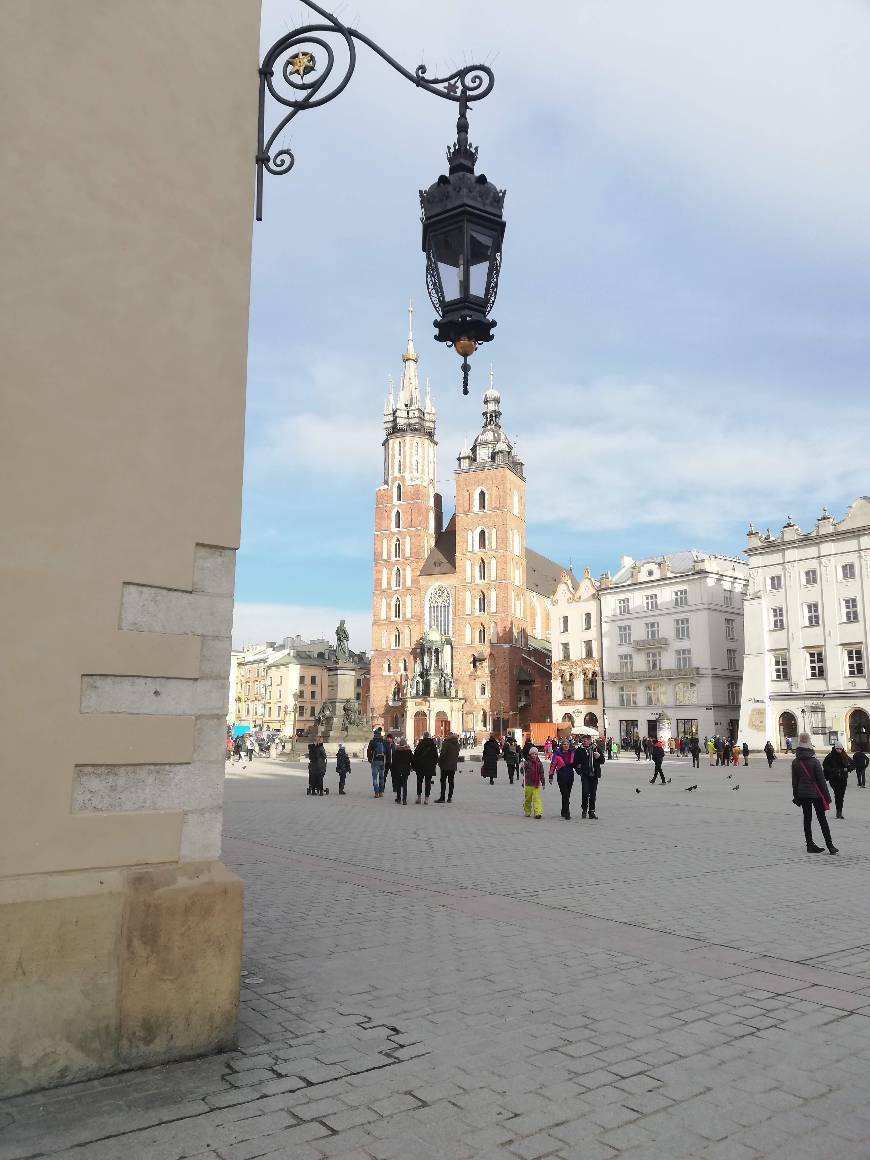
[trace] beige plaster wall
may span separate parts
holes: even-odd
[[[0,639],[3,651],[0,735],[21,742],[0,751],[0,877],[216,857],[220,822],[219,769],[229,655],[233,555],[239,536],[260,0],[31,0],[0,5],[0,219],[3,233],[0,291],[3,359],[0,377]],[[160,678],[133,690],[106,678]],[[130,769],[145,767],[141,786]]]

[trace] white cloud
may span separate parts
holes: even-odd
[[[234,607],[233,630],[232,636],[234,647],[280,640],[286,636],[299,635],[305,638],[334,638],[334,631],[340,619],[345,618],[350,638],[350,648],[357,652],[369,652],[371,647],[371,616],[369,611],[342,609],[326,606],[266,603],[237,602]]]

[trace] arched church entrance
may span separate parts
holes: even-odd
[[[598,718],[596,714],[591,712],[585,714],[583,722],[584,726],[591,728],[598,728]]]
[[[428,727],[428,717],[426,712],[422,710],[417,710],[414,715],[414,743],[416,744],[422,737],[424,732],[426,732]]]
[[[796,743],[798,733],[796,716],[793,713],[786,711],[779,716],[779,745],[780,749],[786,749],[786,738],[790,738],[794,747]]]
[[[435,725],[435,736],[444,739],[450,730],[450,721],[447,713],[443,711],[436,712]]]
[[[847,718],[847,732],[848,746],[851,751],[860,750],[866,751],[870,750],[870,716],[864,709],[856,708],[850,711]]]

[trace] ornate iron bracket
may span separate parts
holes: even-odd
[[[298,113],[324,105],[335,98],[346,88],[356,67],[356,42],[364,44],[415,86],[442,98],[459,104],[463,116],[469,102],[478,101],[489,94],[494,84],[494,74],[487,65],[467,65],[444,77],[427,78],[425,65],[421,64],[411,73],[362,32],[346,25],[311,0],[301,0],[325,21],[298,27],[276,41],[264,55],[259,71],[258,142],[256,161],[256,221],[262,221],[263,178],[265,172],[278,176],[289,173],[296,160],[290,148],[282,147],[273,152],[278,137]],[[267,96],[288,110],[267,137],[265,125]],[[347,58],[343,74],[330,85],[329,81],[337,61],[335,45]],[[287,89],[279,93],[275,85],[276,70]]]

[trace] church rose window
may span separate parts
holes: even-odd
[[[438,585],[429,594],[429,605],[428,628],[436,630],[446,637],[451,637],[451,598],[446,586]]]

